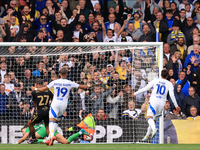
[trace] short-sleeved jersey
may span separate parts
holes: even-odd
[[[136,92],[135,91],[135,95],[137,95],[144,92],[145,91],[149,90],[152,86],[152,89],[153,87],[151,96],[150,100],[150,104],[153,101],[158,103],[161,102],[166,102],[167,98],[168,91],[169,93],[171,98],[176,108],[177,107],[178,107],[177,103],[174,96],[174,88],[171,82],[165,79],[155,79],[150,82],[149,82],[147,86],[143,88]]]
[[[50,84],[46,86],[50,89],[53,87],[54,87],[54,94],[53,101],[51,105],[55,105],[54,104],[63,106],[67,106],[68,100],[69,95],[71,88],[78,88],[79,86],[80,85],[76,83],[66,79],[59,79],[55,80],[49,83]]]
[[[42,138],[43,138],[48,136],[46,130],[45,125],[43,124],[38,125],[34,126],[36,134],[37,132],[41,137]],[[28,126],[25,131],[25,133],[30,133],[30,130]],[[55,137],[57,133],[58,135],[58,133],[57,129],[54,134]]]
[[[45,128],[44,124],[39,124],[41,125],[36,125],[34,126],[35,130],[35,132],[37,132],[43,128],[44,126]],[[30,130],[28,126],[25,131],[25,133],[30,133]]]
[[[50,106],[49,103],[49,101],[53,99],[53,94],[48,90],[42,92],[40,91],[32,91],[32,96],[34,103],[35,101],[37,113],[39,115],[48,115]]]

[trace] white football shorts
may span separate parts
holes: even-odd
[[[147,116],[152,116],[154,120],[157,120],[162,114],[163,108],[164,110],[165,102],[160,101],[162,102],[157,101],[155,102],[156,101],[151,102],[153,101],[149,102],[149,106],[147,112]]]
[[[54,118],[58,121],[60,121],[63,116],[63,115],[67,108],[67,106],[53,105],[51,105],[49,112],[49,118]]]

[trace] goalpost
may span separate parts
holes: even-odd
[[[163,42],[125,42],[115,43],[111,42],[107,43],[95,42],[85,43],[81,42],[77,43],[59,42],[42,43],[28,42],[24,43],[18,42],[13,43],[5,42],[0,44],[0,53],[1,69],[0,73],[1,77],[0,114],[0,143],[14,143],[22,137],[21,128],[28,123],[28,121],[33,114],[34,110],[30,93],[30,87],[34,84],[33,80],[39,77],[44,79],[44,85],[59,77],[58,72],[63,66],[70,70],[67,78],[80,84],[85,84],[89,82],[93,84],[92,88],[87,91],[79,91],[74,89],[70,91],[70,96],[67,110],[59,124],[59,131],[66,138],[71,134],[64,128],[72,126],[80,121],[79,109],[85,109],[92,112],[96,120],[96,132],[92,143],[140,142],[147,130],[147,124],[145,120],[145,112],[138,116],[133,114],[137,119],[130,118],[128,121],[127,116],[123,116],[123,112],[128,109],[128,101],[134,101],[137,112],[141,112],[141,106],[144,106],[145,98],[150,91],[134,98],[130,96],[132,92],[141,88],[154,78],[160,76],[163,66]],[[118,85],[115,91],[103,98],[101,104],[97,103],[85,97],[92,95],[96,84],[100,85],[100,89],[102,93],[108,92],[111,88],[113,83]],[[164,120],[162,115],[159,120],[159,140],[154,140],[154,143],[164,144]],[[102,109],[105,113],[101,119],[100,109]],[[1,96],[3,88],[5,87],[4,97]],[[152,139],[147,142],[152,144]],[[115,80],[119,76],[120,80]],[[5,74],[10,76],[4,76]]]

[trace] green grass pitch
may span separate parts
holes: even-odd
[[[56,144],[53,146],[47,146],[43,144],[19,144],[21,145],[13,144],[0,144],[0,150],[191,150],[189,149],[193,150],[200,149],[200,145],[193,145],[187,144],[189,145],[177,144],[72,144],[68,145],[60,144]]]

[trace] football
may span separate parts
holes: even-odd
[[[84,135],[84,140],[87,141],[92,141],[93,139],[93,135],[92,134],[88,135],[90,136]]]

